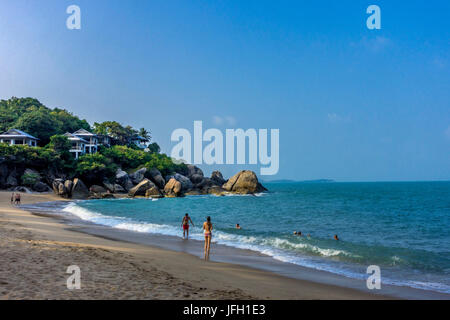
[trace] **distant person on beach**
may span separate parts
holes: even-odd
[[[21,196],[20,193],[16,193],[18,194],[15,194],[15,203],[16,205],[20,205],[21,200]]]
[[[335,233],[334,238],[335,240],[339,241],[338,235],[336,234]]]
[[[208,260],[209,260],[210,248],[211,241],[212,235],[213,226],[211,222],[211,219],[208,215],[206,223],[204,221],[203,227],[205,239],[204,254],[205,252],[205,261]]]
[[[11,195],[11,204],[13,205],[15,200],[15,196],[14,191]]]
[[[183,218],[182,223],[183,233],[183,237],[184,239],[188,239],[189,233],[189,223],[191,223],[194,227],[194,224],[192,220],[189,216],[187,212]]]
[[[302,235],[301,231],[294,231],[294,235],[298,236],[302,236]]]
[[[241,226],[238,224],[236,224],[236,229],[241,229]]]

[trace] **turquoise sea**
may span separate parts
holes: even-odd
[[[154,233],[180,237],[182,232],[180,226],[183,215],[188,212],[196,225],[191,230],[191,238],[199,240],[203,239],[200,227],[207,216],[211,216],[214,227],[213,242],[233,247],[252,250],[268,255],[279,261],[330,272],[352,278],[368,278],[365,272],[368,265],[379,265],[382,273],[382,283],[412,287],[450,294],[450,182],[381,182],[377,183],[282,183],[264,184],[271,192],[254,196],[190,196],[183,198],[94,200],[71,203],[63,210],[84,220],[114,228],[123,229],[144,233]],[[305,235],[301,237],[292,235],[296,229]],[[241,231],[234,228],[236,222],[242,226]],[[339,236],[340,242],[333,239],[334,233]]]

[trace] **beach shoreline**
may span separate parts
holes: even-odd
[[[89,228],[68,224],[54,217],[42,215],[36,215],[13,206],[9,202],[10,192],[0,192],[0,217],[2,233],[2,265],[0,269],[0,299],[296,299],[389,299],[397,297],[329,284],[287,277],[273,272],[227,262],[205,262],[197,256],[190,253],[166,249],[146,243],[145,244],[118,238],[116,234],[97,232],[102,228]],[[81,268],[82,290],[70,290],[66,289],[67,267],[75,264]],[[52,194],[24,194],[22,200],[24,204],[64,200]]]

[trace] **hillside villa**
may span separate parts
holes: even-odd
[[[74,137],[75,136],[85,140],[86,141],[85,146],[85,153],[91,154],[92,153],[96,153],[98,149],[98,136],[84,129],[80,129],[73,133]]]
[[[68,132],[64,134],[71,143],[71,148],[69,151],[74,155],[75,159],[78,159],[80,155],[96,153],[100,145],[110,147],[113,139],[107,135],[98,135],[90,132],[84,129],[80,129],[73,133]],[[35,148],[39,139],[20,130],[15,129],[11,129],[6,132],[0,134],[0,143],[7,143],[11,145],[28,145]],[[136,136],[131,142],[142,149],[146,149],[148,146],[149,140],[140,136]]]
[[[142,149],[146,149],[148,146],[149,140],[141,136],[136,136],[132,141],[135,145]]]
[[[20,130],[15,129],[11,129],[1,134],[0,135],[0,143],[6,143],[12,145],[28,145],[33,147],[37,146],[37,142],[39,139],[35,137]]]
[[[86,153],[86,147],[89,143],[90,142],[74,134],[69,133],[65,133],[64,136],[66,136],[71,143],[71,149],[68,151],[73,154],[74,154],[76,160],[81,155]]]

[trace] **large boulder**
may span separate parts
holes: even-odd
[[[73,181],[73,186],[71,194],[73,199],[87,199],[89,196],[89,191],[88,189],[83,182],[79,178],[75,178]]]
[[[55,194],[59,194],[59,186],[60,184],[64,184],[64,180],[59,178],[55,179],[54,179],[52,183],[52,187]]]
[[[89,200],[94,199],[111,199],[115,198],[113,194],[111,193],[91,193],[89,197],[88,198]]]
[[[197,183],[195,186],[196,189],[204,189],[206,194],[206,189],[216,185],[210,178],[203,178],[201,182]]]
[[[18,186],[14,188],[13,187],[12,191],[19,192],[28,193],[28,194],[32,193],[31,190],[26,187],[22,186]]]
[[[203,181],[204,177],[203,176],[198,174],[195,174],[189,177],[191,181],[193,184],[197,184]]]
[[[112,193],[114,193],[114,184],[108,181],[109,180],[104,180],[103,183],[104,188],[105,188]]]
[[[114,191],[112,192],[117,193],[127,193],[127,192],[122,186],[118,184],[114,184]]]
[[[67,189],[64,183],[60,183],[58,186],[58,189],[57,194],[62,197],[67,198],[71,197],[70,196],[70,190]]]
[[[263,192],[268,190],[260,184],[256,175],[253,171],[243,170],[238,173],[229,179],[228,182],[223,185],[222,188],[230,192],[241,194],[250,194]]]
[[[130,191],[133,187],[134,186],[128,174],[124,171],[120,169],[118,169],[116,173],[116,182],[122,186],[126,191]]]
[[[176,175],[168,176],[165,181],[169,181],[172,177],[173,178],[181,183],[182,188],[182,192],[186,192],[192,189],[193,188],[193,184],[189,178],[178,173],[174,174]]]
[[[201,195],[203,194],[200,190],[196,189],[192,189],[194,190],[191,190],[185,193],[186,196],[190,196]]]
[[[164,190],[165,194],[169,197],[177,197],[182,195],[181,190],[182,192],[182,186],[180,182],[174,178],[170,178],[165,186]]]
[[[7,165],[2,163],[1,165],[0,163],[0,187],[1,189],[6,188],[6,180],[8,176],[8,167]]]
[[[15,168],[14,170],[10,172],[6,179],[6,186],[9,187],[14,187],[18,186],[18,183],[17,176]]]
[[[64,186],[67,190],[68,196],[72,195],[71,194],[71,192],[73,188],[73,183],[74,185],[73,181],[69,180],[67,180],[64,182]]]
[[[221,194],[226,191],[221,187],[223,185],[218,185],[216,181],[215,181],[210,178],[204,178],[202,181],[194,186],[196,190],[197,190],[202,194]]]
[[[148,170],[144,167],[129,175],[129,176],[131,180],[134,184],[138,184],[144,179],[146,171]]]
[[[192,177],[194,175],[199,175],[203,177],[204,176],[203,171],[199,168],[193,165],[189,164],[187,166],[187,177]]]
[[[226,190],[219,186],[216,186],[216,185],[207,189],[207,193],[219,196],[224,196],[226,192]]]
[[[139,196],[144,196],[146,195],[146,191],[152,188],[153,187],[155,187],[155,184],[148,179],[144,178],[146,179],[143,180],[137,185],[131,189],[130,189],[128,194],[132,197]]]
[[[163,196],[159,189],[155,186],[147,190],[146,191],[145,196],[148,198],[162,198]]]
[[[52,167],[45,170],[43,172],[43,180],[50,185],[52,185],[54,180],[59,179],[65,180],[67,177],[65,173],[62,173],[58,172],[58,170]]]
[[[102,194],[107,192],[107,189],[101,186],[97,185],[92,185],[89,189],[90,192],[93,193],[98,194]]]
[[[165,186],[166,182],[161,173],[158,169],[154,168],[152,168],[146,172],[146,176],[152,181],[155,183],[158,188],[163,189]]]
[[[213,173],[212,171],[211,179],[216,185],[221,186],[226,183],[226,181],[223,177],[221,172],[219,171],[214,171]]]
[[[40,181],[33,185],[32,189],[37,192],[48,192],[52,190],[48,185]]]

